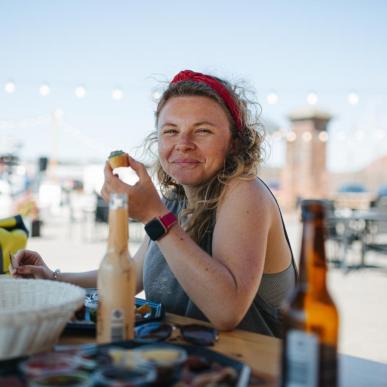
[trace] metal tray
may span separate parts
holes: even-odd
[[[204,358],[211,363],[215,362],[221,366],[233,368],[236,372],[237,378],[233,386],[238,387],[248,387],[251,373],[250,367],[243,363],[227,356],[206,348],[197,346],[171,343],[163,343],[151,344],[159,347],[168,346],[176,346],[185,349],[189,356],[198,356]],[[20,368],[20,362],[24,361],[29,357],[23,357],[19,358],[0,361],[0,385],[11,385],[24,386],[28,384],[28,380],[23,377]],[[97,345],[95,344],[88,344],[77,346],[73,346],[59,345],[54,348],[59,351],[64,351],[73,349],[76,347],[88,351],[95,352],[95,359],[103,359],[105,355],[111,347],[115,348],[120,347],[126,349],[132,349],[140,346],[132,341],[125,341],[123,342],[117,342],[110,344]],[[98,369],[100,363],[97,360],[97,365],[95,369]],[[91,379],[93,371],[89,371]],[[163,387],[169,387],[168,383]],[[178,381],[174,380],[173,385]]]

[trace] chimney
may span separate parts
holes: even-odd
[[[282,173],[283,203],[284,207],[288,209],[294,209],[300,200],[306,198],[324,198],[327,194],[327,168],[326,164],[327,126],[332,117],[329,113],[320,110],[314,107],[307,107],[291,112],[288,117],[292,124],[293,140],[290,136],[287,141],[285,166]]]

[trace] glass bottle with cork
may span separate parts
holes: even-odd
[[[107,251],[99,267],[97,278],[97,282],[99,301],[97,319],[97,343],[106,343],[130,339],[134,338],[135,310],[136,274],[135,264],[129,253],[128,246],[128,200],[126,194],[113,193],[110,198],[109,209],[109,234]]]
[[[299,268],[300,276],[299,281],[294,291],[282,309],[284,326],[284,336],[282,354],[282,364],[281,387],[334,387],[338,385],[338,368],[337,353],[339,318],[337,309],[328,291],[326,282],[327,266],[325,251],[325,237],[326,225],[324,200],[304,200],[301,204],[303,228]]]

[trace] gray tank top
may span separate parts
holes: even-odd
[[[280,337],[282,328],[279,310],[280,305],[288,295],[295,285],[297,274],[292,252],[285,226],[282,219],[284,234],[288,243],[292,258],[290,266],[282,272],[271,274],[263,274],[260,286],[252,304],[237,328],[268,335]],[[167,312],[198,319],[208,321],[204,315],[189,298],[176,279],[155,242],[151,241],[145,254],[144,260],[143,281],[146,298],[153,301],[162,303],[165,307]],[[212,225],[203,237],[200,245],[207,253],[212,254],[212,236],[215,220],[215,216]],[[177,215],[184,205],[176,200],[166,200],[166,207]]]

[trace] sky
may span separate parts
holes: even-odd
[[[328,128],[328,168],[333,171],[347,171],[359,169],[387,152],[387,1],[308,1],[198,0],[189,2],[180,0],[104,1],[0,0],[0,150],[16,146],[21,157],[30,159],[42,156],[64,160],[70,159],[85,162],[92,159],[104,160],[112,149],[123,149],[139,157],[144,138],[154,127],[154,93],[183,68],[211,73],[236,82],[244,81],[248,88],[253,90],[262,108],[262,118],[287,131],[292,127],[286,115],[306,104],[306,96],[311,90],[318,95],[317,107],[333,115]],[[268,139],[266,164],[280,166],[284,164],[285,140]],[[74,90],[79,84],[85,86],[86,94],[82,99],[74,96]],[[266,99],[269,92],[275,92],[279,98],[277,104],[269,104]],[[347,96],[351,91],[360,98],[357,105],[347,103]],[[49,84],[50,94],[42,97],[38,90],[42,84]],[[116,88],[123,92],[122,100],[113,100],[111,91]],[[13,93],[5,92],[4,87],[10,80],[16,85]]]

